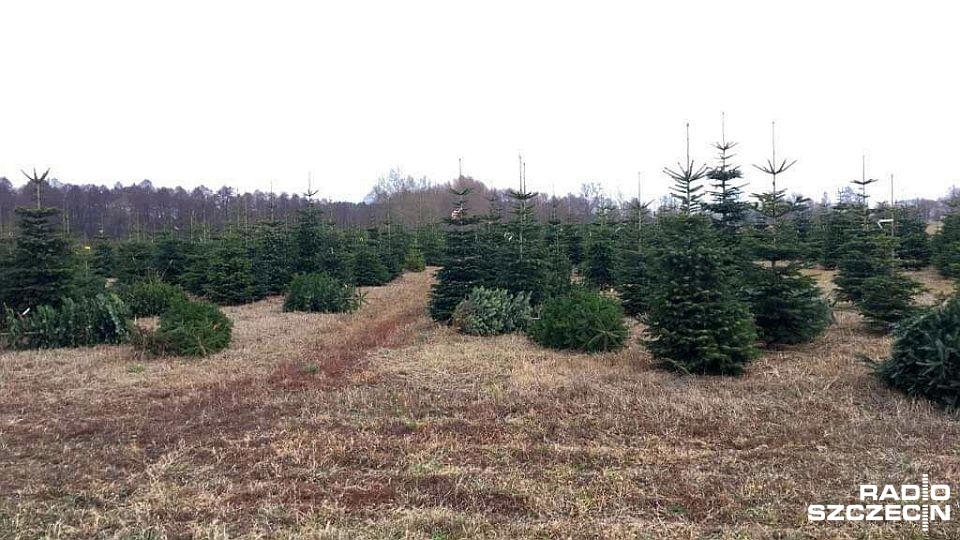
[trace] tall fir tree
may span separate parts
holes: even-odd
[[[557,200],[554,196],[551,201],[551,214],[545,232],[545,258],[546,276],[545,295],[549,298],[556,297],[566,293],[569,289],[571,284],[572,266],[566,247],[563,224],[559,216]]]
[[[57,306],[66,294],[72,275],[71,255],[68,244],[61,234],[61,222],[58,208],[29,208],[21,207],[14,210],[17,220],[17,234],[8,272],[5,279],[8,289],[7,300],[12,308],[19,311],[44,305]]]
[[[665,173],[674,180],[673,193],[679,204],[679,214],[663,220],[661,233],[664,237],[654,259],[651,275],[655,277],[651,291],[645,345],[664,367],[690,373],[739,374],[756,353],[756,331],[749,309],[737,296],[731,268],[727,261],[722,244],[713,232],[710,220],[699,214],[702,184],[707,168],[697,166],[690,158],[688,124],[686,161],[675,170],[665,169]]]
[[[872,222],[867,187],[878,180],[866,178],[865,157],[862,178],[851,182],[856,188],[856,202],[849,211],[859,216],[859,225],[851,228],[840,249],[840,255],[837,265],[838,272],[834,278],[838,295],[841,299],[850,301],[856,304],[862,300],[863,294],[862,287],[865,280],[874,276],[892,275],[894,270],[891,240]]]
[[[764,165],[754,167],[771,177],[770,191],[754,195],[759,201],[757,209],[765,219],[754,238],[754,255],[765,261],[762,266],[752,265],[745,277],[747,298],[753,313],[759,337],[768,344],[796,344],[810,341],[824,332],[832,318],[829,306],[813,278],[802,274],[797,260],[802,257],[803,251],[793,221],[786,218],[805,209],[806,199],[788,200],[786,190],[777,186],[778,176],[790,169],[795,162],[777,161],[774,132],[772,156]]]
[[[502,284],[501,276],[506,254],[505,246],[508,232],[503,221],[503,209],[497,196],[493,195],[488,200],[488,208],[486,213],[476,217],[477,225],[473,228],[473,232],[479,257],[479,265],[481,277],[481,283],[485,288],[492,289],[500,288]]]
[[[625,314],[633,316],[640,316],[646,313],[649,306],[649,297],[651,293],[651,278],[648,260],[650,247],[650,222],[648,204],[641,203],[639,197],[630,207],[630,220],[622,223],[623,234],[620,235],[620,245],[618,251],[618,267],[617,288]]]
[[[537,220],[533,203],[538,193],[526,190],[525,165],[521,157],[520,190],[507,190],[511,203],[512,215],[507,230],[499,279],[502,288],[512,293],[528,292],[532,304],[539,304],[546,297],[546,268],[544,262],[544,247],[541,228]]]
[[[66,293],[71,282],[73,270],[69,245],[62,233],[59,209],[42,207],[41,200],[42,187],[49,173],[48,169],[42,176],[33,171],[33,176],[24,173],[36,194],[36,208],[19,207],[14,210],[17,222],[16,240],[13,248],[9,267],[4,278],[7,292],[3,295],[11,308],[21,311],[43,305],[58,306]]]
[[[315,273],[322,270],[321,258],[323,251],[323,228],[322,211],[311,203],[308,206],[300,210],[294,235],[295,239],[295,251],[294,272],[302,274]]]
[[[431,289],[429,311],[433,319],[442,322],[448,322],[456,307],[476,286],[481,285],[484,277],[481,265],[475,228],[477,220],[469,216],[466,204],[466,197],[470,191],[468,187],[458,190],[451,190],[457,199],[450,216],[444,220],[446,226],[444,266],[437,272],[437,280]]]
[[[704,204],[705,210],[710,213],[714,226],[720,231],[722,239],[730,245],[736,244],[739,238],[738,233],[745,221],[750,205],[742,199],[742,172],[739,167],[729,162],[736,156],[732,153],[738,143],[726,140],[725,131],[725,117],[723,118],[721,133],[721,140],[712,145],[718,151],[717,165],[707,171],[707,177],[711,182],[711,189],[708,193],[711,198],[710,202]]]

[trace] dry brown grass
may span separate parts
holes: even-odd
[[[0,366],[0,538],[787,538],[919,538],[917,527],[807,524],[806,504],[854,501],[859,483],[916,481],[922,472],[949,482],[960,474],[960,416],[904,397],[878,384],[855,354],[885,355],[889,340],[862,332],[856,315],[844,310],[826,336],[812,345],[767,352],[742,378],[683,377],[653,369],[649,356],[636,344],[618,354],[591,356],[543,351],[520,336],[471,339],[432,324],[424,312],[430,275],[408,274],[395,284],[370,290],[369,304],[352,315],[282,314],[279,298],[227,310],[235,324],[235,341],[228,350],[204,360],[140,359],[127,347],[5,353]],[[943,539],[960,535],[957,525],[936,523],[932,534]],[[922,275],[930,286],[947,287],[931,273]]]

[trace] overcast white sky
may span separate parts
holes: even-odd
[[[777,120],[780,153],[800,161],[783,179],[788,188],[816,197],[860,175],[860,155],[867,153],[869,175],[898,180],[897,197],[939,196],[959,180],[960,122],[960,7],[954,2],[765,1],[689,2],[447,2],[431,2],[128,2],[4,2],[0,8],[0,175],[21,183],[20,168],[52,168],[53,175],[66,182],[127,183],[147,178],[162,186],[230,185],[242,189],[303,191],[310,170],[324,197],[359,201],[380,175],[399,164],[406,173],[442,181],[455,177],[461,155],[466,173],[501,188],[515,183],[517,150],[525,152],[529,184],[538,191],[575,192],[583,181],[596,181],[632,197],[638,171],[644,174],[646,199],[665,192],[669,181],[660,171],[683,156],[683,122],[690,121],[694,158],[712,159],[708,143],[720,137],[720,111],[726,111],[728,136],[742,144],[738,159],[756,188],[763,178],[746,166],[769,155],[770,120]],[[886,197],[886,184],[874,193]]]

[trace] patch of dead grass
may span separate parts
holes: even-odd
[[[651,358],[636,342],[620,353],[591,356],[542,350],[518,335],[483,338],[462,336],[429,322],[425,308],[430,274],[408,274],[394,284],[369,290],[368,305],[350,315],[284,314],[278,298],[226,310],[235,323],[235,340],[229,349],[204,360],[140,359],[127,347],[6,353],[0,364],[0,538],[638,538],[919,538],[915,526],[806,523],[807,504],[854,501],[859,483],[916,481],[923,472],[948,482],[960,474],[960,416],[902,396],[880,385],[855,355],[884,356],[890,340],[863,332],[858,315],[842,309],[828,333],[814,344],[769,351],[740,378],[686,377],[653,369]],[[933,537],[956,537],[960,531],[955,525],[936,523]],[[931,273],[920,273],[923,283],[946,290],[950,286]],[[146,367],[141,374],[127,369],[136,360]]]

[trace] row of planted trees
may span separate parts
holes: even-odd
[[[116,242],[99,237],[91,246],[78,245],[62,233],[57,209],[42,207],[39,187],[46,177],[35,175],[30,180],[37,185],[37,208],[17,208],[17,234],[12,242],[0,244],[0,301],[5,313],[0,320],[0,347],[17,348],[76,346],[134,341],[153,351],[173,353],[199,338],[200,347],[187,346],[190,355],[205,354],[224,348],[229,341],[229,322],[216,306],[247,303],[269,295],[289,293],[285,306],[288,310],[327,311],[349,311],[360,306],[355,287],[386,284],[405,270],[423,271],[427,261],[435,263],[442,255],[442,237],[436,225],[409,230],[388,223],[367,229],[343,229],[334,227],[314,205],[301,211],[296,225],[270,221],[259,223],[255,227],[207,240],[189,240],[193,235],[170,231],[151,240]],[[160,315],[160,330],[148,335],[130,324],[131,317]],[[184,337],[184,343],[171,344],[172,335]]]
[[[719,155],[713,167],[697,166],[687,153],[685,160],[664,172],[672,179],[674,204],[651,214],[639,199],[625,210],[602,205],[592,224],[538,223],[530,218],[527,202],[534,196],[524,186],[512,193],[508,216],[497,207],[472,215],[461,190],[447,224],[446,257],[431,296],[430,315],[467,333],[487,334],[520,329],[544,345],[591,351],[621,348],[627,335],[620,309],[647,324],[643,343],[664,366],[690,373],[737,374],[763,347],[810,342],[823,333],[833,320],[831,302],[854,306],[865,318],[868,330],[887,331],[921,311],[913,300],[921,286],[904,275],[903,268],[923,268],[933,259],[944,274],[960,273],[960,219],[951,215],[931,243],[919,213],[906,206],[868,205],[867,178],[855,181],[859,197],[814,215],[808,199],[788,195],[781,178],[795,163],[778,157],[775,141],[769,161],[756,167],[767,179],[767,189],[748,198],[742,193],[742,170],[733,163],[736,144],[723,139],[714,145]],[[803,268],[819,263],[836,271],[837,295],[829,299]]]

